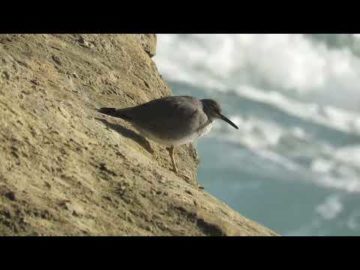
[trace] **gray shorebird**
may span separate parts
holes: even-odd
[[[199,99],[189,96],[170,96],[158,99],[133,107],[119,109],[111,108],[101,108],[97,111],[104,114],[123,119],[129,122],[144,136],[160,144],[165,146],[169,153],[171,159],[174,172],[177,173],[177,168],[174,156],[174,147],[192,142],[199,137],[204,135],[209,132],[212,126],[212,122],[216,119],[220,119],[225,121],[238,130],[236,125],[221,113],[220,105],[215,101],[211,99]]]

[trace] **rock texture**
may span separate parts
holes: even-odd
[[[72,35],[0,35],[0,235],[276,235],[272,231],[243,217],[220,201],[198,188],[196,184],[197,155],[193,146],[182,146],[176,153],[179,169],[183,174],[178,176],[173,173],[167,151],[163,147],[143,139],[127,122],[100,115],[94,110],[102,106],[124,107],[142,103],[163,96],[171,95],[171,90],[161,78],[152,59],[156,49],[156,35]]]

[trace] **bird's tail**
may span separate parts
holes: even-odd
[[[98,112],[111,116],[121,118],[127,120],[131,120],[131,118],[126,112],[124,109],[119,109],[103,107],[99,109],[98,108]]]

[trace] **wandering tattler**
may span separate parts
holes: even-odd
[[[238,127],[226,117],[222,115],[220,105],[215,101],[211,99],[199,99],[189,96],[169,96],[158,99],[136,106],[122,109],[108,108],[100,108],[99,112],[104,114],[123,119],[129,122],[144,136],[167,147],[171,159],[174,172],[177,173],[177,169],[174,157],[174,147],[192,142],[199,137],[210,131],[212,123],[215,119],[222,119],[238,130]]]

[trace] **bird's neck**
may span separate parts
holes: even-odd
[[[211,127],[213,120],[209,119],[207,120],[209,121],[207,121],[202,125],[198,128],[198,131],[200,131],[208,127]]]

